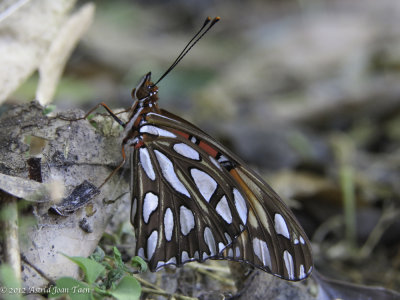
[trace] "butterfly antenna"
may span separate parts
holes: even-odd
[[[172,64],[156,82],[153,86],[157,85],[169,72],[173,69],[193,47],[220,19],[220,17],[216,17],[211,21],[211,17],[207,17],[202,26],[200,29],[187,44]],[[210,25],[206,28],[206,27],[210,22]],[[206,29],[204,30],[205,27]]]

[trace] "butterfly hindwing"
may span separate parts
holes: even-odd
[[[134,170],[132,186],[133,188],[132,221],[137,234],[137,253],[148,261],[151,270],[155,270],[166,264],[174,264],[179,265],[192,260],[202,261],[210,257],[215,257],[240,234],[244,227],[247,216],[247,206],[243,207],[239,213],[235,207],[235,194],[242,193],[231,186],[235,184],[227,172],[215,171],[217,162],[211,160],[202,149],[181,136],[160,136],[156,138],[150,134],[144,134],[144,144],[133,152],[132,166]]]
[[[148,261],[151,270],[155,270],[167,264],[179,265],[192,260],[202,261],[208,258],[225,258],[238,261],[243,261],[280,277],[290,280],[299,280],[305,278],[311,272],[312,264],[310,245],[308,239],[293,215],[275,192],[258,176],[243,164],[240,159],[201,130],[190,123],[162,109],[161,114],[152,112],[145,115],[145,124],[140,126],[139,130],[143,143],[139,149],[135,149],[132,160],[134,172],[132,185],[133,189],[132,222],[137,233],[137,253]]]

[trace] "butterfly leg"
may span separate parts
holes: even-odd
[[[94,111],[100,106],[104,107],[112,118],[122,126],[124,127],[126,126],[125,122],[124,122],[116,116],[116,114],[103,102],[102,102],[98,104],[86,113],[84,117],[81,119],[85,119]]]
[[[127,124],[117,117],[118,112],[116,115],[104,102],[101,102],[88,111],[83,117],[74,119],[69,119],[62,116],[58,116],[58,118],[68,121],[76,121],[80,120],[85,119],[94,111],[100,106],[104,107],[112,118],[117,122],[123,127],[127,126],[125,125]],[[119,113],[121,113],[127,111],[123,111]]]
[[[124,165],[126,161],[125,146],[126,142],[124,141],[122,145],[122,146],[121,150],[123,159],[119,165],[110,173],[104,181],[98,188],[101,189],[104,184],[114,175],[115,175],[116,172]]]

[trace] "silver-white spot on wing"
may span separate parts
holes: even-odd
[[[236,257],[240,257],[240,248],[237,246],[236,245],[235,251],[235,255]]]
[[[216,210],[219,215],[229,224],[233,223],[232,222],[232,216],[227,200],[226,196],[224,195],[218,203],[216,207]]]
[[[244,225],[247,221],[247,215],[248,211],[246,203],[243,197],[240,192],[236,189],[233,189],[235,204],[237,211]]]
[[[230,235],[226,232],[225,231],[224,235],[226,239],[228,242],[229,245],[232,241],[232,239]]]
[[[218,245],[218,251],[219,253],[225,248],[227,247],[221,242],[219,242]]]
[[[210,161],[219,169],[222,170],[222,168],[218,161],[214,158],[211,156],[209,156]]]
[[[174,169],[173,164],[167,157],[167,156],[157,150],[154,150],[161,169],[161,171],[164,177],[171,185],[175,190],[185,195],[190,198],[190,194],[182,183],[177,176]]]
[[[300,242],[301,244],[305,244],[305,241],[301,235],[300,237]]]
[[[295,245],[300,243],[299,242],[299,241],[296,237],[293,242]]]
[[[225,162],[229,162],[229,159],[223,155],[222,155],[218,158],[218,162],[222,163]]]
[[[156,269],[157,269],[165,265],[172,264],[176,264],[176,259],[177,258],[173,257],[171,258],[167,261],[166,262],[162,261],[159,261],[157,264]]]
[[[207,202],[209,202],[211,197],[215,191],[217,187],[217,183],[211,176],[204,172],[200,170],[194,168],[192,169],[191,170],[191,174],[196,185],[202,195]]]
[[[182,263],[183,263],[190,260],[189,255],[190,254],[186,251],[182,251],[181,256]]]
[[[172,210],[169,208],[167,208],[164,215],[164,230],[165,236],[167,241],[171,241],[174,226],[174,222]]]
[[[275,230],[277,234],[281,234],[282,235],[288,239],[290,239],[290,236],[288,228],[286,223],[282,215],[277,213],[274,218],[275,224]]]
[[[146,174],[151,180],[155,180],[155,174],[151,161],[149,153],[147,148],[143,147],[139,149],[139,156],[141,165]]]
[[[304,271],[304,266],[302,263],[300,266],[299,279],[302,279],[306,277],[305,270]]]
[[[149,261],[152,257],[155,251],[157,245],[158,235],[158,234],[157,230],[154,230],[150,235],[147,241],[147,258]]]
[[[144,249],[142,248],[141,247],[138,251],[138,256],[142,257],[142,258],[146,259],[144,252]]]
[[[230,248],[228,250],[228,257],[234,258],[233,257],[233,250],[234,249]]]
[[[173,146],[174,151],[175,151],[179,154],[187,158],[194,160],[200,160],[200,156],[198,152],[196,150],[184,143],[178,143]]]
[[[253,246],[254,252],[263,264],[263,265],[268,267],[271,268],[271,259],[268,247],[266,242],[257,238],[254,238],[252,244],[253,242]]]
[[[141,134],[146,133],[158,136],[175,138],[176,136],[176,135],[169,131],[159,128],[155,126],[149,125],[145,125],[141,127],[139,131]]]
[[[210,255],[212,256],[216,254],[216,246],[214,237],[210,228],[209,227],[205,227],[204,232],[204,240],[207,245],[209,249],[211,254]],[[204,260],[204,256],[203,254],[203,258]]]
[[[158,205],[158,196],[151,192],[147,192],[145,195],[143,203],[143,218],[145,223],[148,223],[151,213],[157,209]]]
[[[200,255],[199,257],[199,251],[195,251],[194,256],[192,256],[196,259],[199,259]]]
[[[293,258],[291,254],[286,250],[285,250],[283,254],[283,256],[285,264],[286,269],[288,273],[288,277],[290,280],[294,280],[295,278],[294,267]]]
[[[195,221],[194,216],[192,211],[184,206],[181,206],[180,209],[180,223],[181,231],[183,235],[187,235],[194,227],[195,225]]]

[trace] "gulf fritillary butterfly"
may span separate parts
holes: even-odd
[[[136,254],[147,261],[151,271],[156,271],[169,264],[180,266],[191,261],[203,262],[207,259],[226,259],[248,263],[267,272],[287,280],[295,281],[304,279],[309,276],[313,268],[310,243],[305,233],[290,210],[273,190],[256,174],[245,165],[242,160],[200,129],[187,121],[165,110],[159,108],[157,83],[169,73],[186,54],[219,19],[207,19],[202,27],[187,45],[172,65],[155,84],[151,80],[151,73],[146,74],[132,93],[134,103],[130,109],[128,122],[124,123],[104,103],[100,103],[124,129],[125,137],[122,143],[123,162],[110,175],[105,182],[126,162],[125,147],[133,148],[130,159],[131,165],[131,222],[134,226],[137,240]]]

